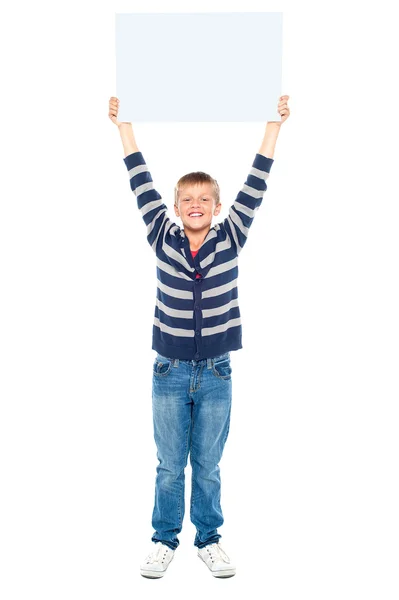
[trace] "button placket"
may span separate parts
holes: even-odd
[[[194,309],[195,309],[193,317],[194,317],[194,335],[196,348],[195,359],[198,360],[201,354],[201,332],[202,322],[201,299],[202,293],[200,285],[202,278],[195,278],[195,284],[193,289],[194,301]]]

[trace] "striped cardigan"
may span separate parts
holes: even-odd
[[[167,207],[154,187],[152,178],[141,152],[134,152],[123,159],[128,170],[131,188],[137,199],[137,204],[147,228],[147,239],[156,255],[157,290],[152,339],[152,348],[165,357],[193,360],[216,357],[226,352],[242,348],[242,329],[238,298],[238,256],[247,239],[249,229],[267,188],[266,181],[274,160],[257,153],[248,177],[229,210],[228,218],[210,228],[195,258],[191,254],[189,241],[183,229],[168,218]],[[202,277],[196,278],[198,272]]]

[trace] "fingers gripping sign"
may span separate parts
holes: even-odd
[[[290,114],[290,110],[288,106],[288,102],[289,96],[287,95],[283,95],[282,97],[281,95],[278,105],[278,111],[281,117],[281,119],[280,124],[281,124],[288,118]]]

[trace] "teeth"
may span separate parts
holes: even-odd
[[[192,213],[188,216],[202,216],[202,214],[200,213]]]

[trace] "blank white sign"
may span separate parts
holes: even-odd
[[[116,14],[116,95],[120,101],[119,120],[131,122],[176,121],[243,121],[281,121],[277,106],[281,95],[282,61],[282,12],[245,12],[239,13],[142,13]]]

